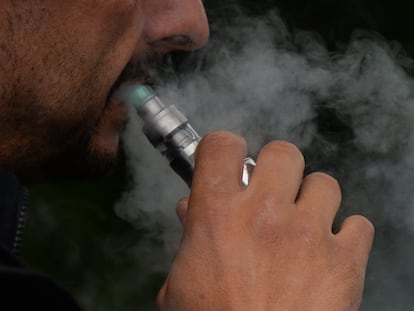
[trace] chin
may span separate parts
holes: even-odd
[[[80,143],[73,149],[49,160],[32,170],[26,170],[26,174],[20,176],[23,182],[29,183],[61,181],[95,179],[107,176],[114,172],[118,162],[119,154],[119,149],[118,144],[114,145],[113,144],[98,148],[98,146],[88,143]]]
[[[20,175],[24,181],[31,182],[45,181],[82,180],[103,177],[108,175],[113,172],[118,161],[120,134],[123,130],[128,119],[128,107],[120,103],[111,102],[107,104],[95,124],[86,124],[82,129],[77,128],[72,137],[67,133],[68,139],[63,139],[55,140],[48,142],[49,149],[59,150],[43,158],[38,162],[25,168]]]
[[[126,107],[119,104],[111,104],[105,110],[97,125],[91,133],[86,141],[81,142],[58,159],[54,165],[57,173],[54,179],[75,179],[80,180],[103,177],[111,174],[114,170],[118,161],[120,138],[120,134],[124,128],[128,118]]]
[[[66,178],[75,179],[95,178],[104,177],[110,175],[114,170],[118,161],[119,156],[119,134],[114,135],[109,139],[104,139],[92,140],[89,145],[86,152],[82,152],[69,158],[68,167],[71,171],[66,173]],[[72,169],[78,171],[72,173]]]
[[[51,165],[46,171],[48,180],[78,180],[95,179],[108,176],[113,172],[118,161],[118,154],[106,153],[104,154],[90,154],[85,157],[80,158],[76,157],[67,158],[62,161],[59,161],[59,165]]]

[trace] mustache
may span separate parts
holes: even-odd
[[[167,55],[155,52],[151,52],[140,58],[134,57],[129,61],[112,87],[108,95],[107,102],[108,103],[116,91],[123,84],[129,81],[139,80],[146,84],[156,87],[156,85],[163,84],[173,78],[177,75],[171,53]]]

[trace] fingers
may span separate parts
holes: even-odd
[[[244,139],[231,133],[222,131],[218,131],[207,134],[201,141],[197,149],[195,169],[192,187],[193,192],[210,194],[219,193],[232,193],[242,189],[241,179],[243,166],[243,159],[245,158],[247,148]]]
[[[185,224],[189,198],[187,197],[183,197],[177,202],[176,209],[176,213],[182,225],[184,225]]]
[[[314,173],[307,176],[303,181],[299,195],[296,202],[298,211],[303,214],[306,219],[315,220],[318,222],[322,222],[325,228],[331,230],[332,224],[335,216],[339,208],[341,200],[341,191],[338,182],[330,176],[323,173]]]
[[[294,203],[303,178],[303,173],[305,164],[303,156],[295,145],[282,141],[276,141],[268,144],[262,149],[257,160],[257,165],[254,170],[248,188],[249,191],[253,191],[261,193],[267,197],[270,193],[280,203]]]
[[[370,221],[362,216],[356,215],[347,218],[343,223],[339,230],[336,234],[335,237],[341,241],[353,251],[358,253],[362,262],[366,264],[369,254],[371,250],[375,233],[374,227]]]
[[[186,227],[190,231],[195,228],[199,228],[201,223],[215,222],[219,214],[228,212],[231,205],[222,203],[243,189],[242,182],[243,159],[245,158],[247,149],[246,143],[242,137],[223,131],[216,131],[205,135],[198,145],[196,152],[195,167],[191,189],[188,212],[185,217]]]

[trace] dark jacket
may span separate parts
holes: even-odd
[[[15,176],[0,168],[0,310],[4,311],[11,310],[38,310],[47,311],[51,310],[58,311],[77,311],[81,310],[72,296],[71,296],[62,288],[44,274],[29,269],[16,258],[20,245],[27,206],[27,190],[19,184],[18,180]]]

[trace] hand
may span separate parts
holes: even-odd
[[[374,235],[374,229],[370,222],[362,216],[353,216],[345,220],[338,232],[332,233],[332,223],[340,204],[341,192],[336,180],[322,173],[314,173],[303,179],[304,161],[302,154],[294,145],[280,141],[272,142],[262,149],[248,187],[244,190],[241,184],[242,165],[246,152],[246,145],[243,139],[227,132],[214,132],[204,137],[198,148],[192,189],[189,199],[179,202],[178,213],[184,224],[183,240],[169,275],[158,296],[159,310],[183,311],[264,310],[287,311],[291,310],[340,311],[357,310],[360,304],[363,289],[366,266]]]

